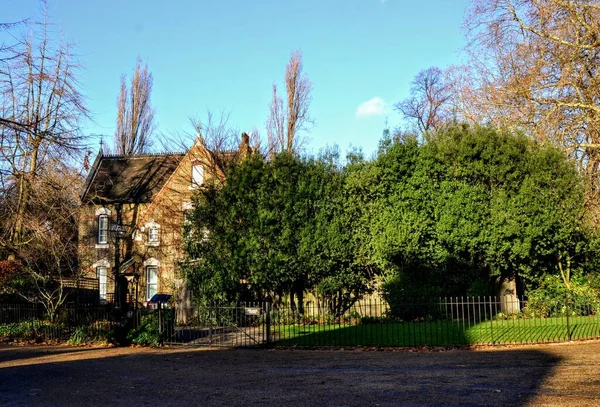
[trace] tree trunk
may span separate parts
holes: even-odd
[[[38,157],[39,146],[37,142],[33,142],[34,147],[31,152],[31,159],[28,171],[29,172],[21,174],[19,181],[19,197],[15,219],[10,235],[9,241],[11,245],[11,250],[15,250],[22,240],[23,226],[27,205],[30,199],[32,183],[37,171]],[[14,252],[9,257],[15,258]]]
[[[290,299],[289,297],[290,303],[290,308],[293,315],[295,315],[297,310],[294,295],[295,294],[293,289],[291,289],[290,292]]]
[[[512,275],[507,277],[503,276],[498,279],[498,296],[500,300],[500,306],[501,312],[507,315],[511,315],[520,312],[520,302],[517,295],[516,276]]]

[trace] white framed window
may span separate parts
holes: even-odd
[[[160,225],[153,221],[146,223],[144,229],[147,235],[147,240],[146,244],[149,246],[158,246],[160,243]]]
[[[97,231],[98,229],[97,242],[99,244],[107,244],[108,242],[108,215],[103,214],[98,216],[98,224]]]
[[[158,244],[160,240],[159,239],[159,229],[155,227],[156,228],[150,228],[148,232],[148,242],[151,243]]]
[[[147,302],[158,292],[158,266],[146,266],[146,286]]]
[[[99,295],[101,300],[106,300],[107,288],[107,279],[108,267],[106,266],[97,266],[96,269],[96,274],[99,281]]]
[[[204,179],[204,167],[202,164],[198,163],[194,163],[193,165],[192,163],[192,178],[191,183],[192,188],[196,188],[198,187],[203,183]]]
[[[110,271],[111,270],[109,261],[106,259],[100,259],[91,266],[96,273],[96,277],[99,282],[99,296],[101,301],[106,299],[107,291],[107,284]]]

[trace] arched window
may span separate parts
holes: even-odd
[[[147,294],[147,300],[149,301],[158,291],[158,266],[147,266],[146,269]]]
[[[109,220],[109,216],[111,215],[111,211],[105,207],[100,207],[95,210],[95,215],[97,218],[97,244],[99,248],[104,247],[108,247],[108,242]]]
[[[92,266],[95,267],[96,274],[96,278],[98,278],[99,284],[99,296],[101,301],[106,301],[107,289],[108,274],[110,269],[110,263],[106,259],[102,259],[97,262]]]
[[[145,268],[146,276],[146,300],[149,301],[158,291],[158,271],[160,264],[158,260],[154,258],[150,258],[143,263]]]
[[[107,244],[108,242],[108,215],[99,215],[98,218],[98,230],[97,243],[100,244]]]

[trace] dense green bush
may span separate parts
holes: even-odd
[[[594,315],[600,312],[600,292],[597,287],[596,282],[593,276],[581,276],[572,278],[571,283],[571,288],[569,291],[560,277],[548,275],[544,278],[540,287],[534,290],[529,293],[526,307],[522,310],[527,317],[555,317],[568,315],[573,316],[581,316]]]
[[[435,299],[440,297],[442,293],[439,288],[432,285],[424,285],[420,286],[416,281],[407,281],[406,276],[402,275],[396,275],[389,278],[382,286],[382,293],[383,297],[390,307],[387,313],[387,317],[392,320],[408,321],[415,320],[435,320],[443,318],[439,305],[435,303]]]
[[[141,321],[138,327],[130,331],[126,338],[133,344],[151,346],[161,346],[161,339],[159,329],[159,315],[157,311],[141,317]]]

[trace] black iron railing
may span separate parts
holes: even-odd
[[[132,331],[144,329],[158,339],[150,344],[181,344],[207,346],[258,346],[328,347],[369,346],[378,347],[484,345],[541,343],[600,338],[600,302],[583,303],[570,297],[534,304],[523,298],[507,297],[446,297],[431,301],[404,301],[391,304],[379,299],[363,300],[343,309],[332,303],[314,301],[293,308],[283,304],[253,303],[196,307],[171,307],[163,305],[150,309],[130,306],[129,311],[112,309],[112,304],[87,306],[80,304],[66,305],[55,311],[49,311],[37,304],[0,304],[0,337],[30,338],[66,341],[77,343],[108,340],[119,333],[123,339]]]
[[[0,337],[6,337],[18,340],[30,339],[50,341],[69,341],[76,344],[92,342],[106,342],[110,340],[114,323],[114,315],[110,307],[104,306],[79,304],[62,306],[55,310],[48,310],[40,304],[0,304]]]

